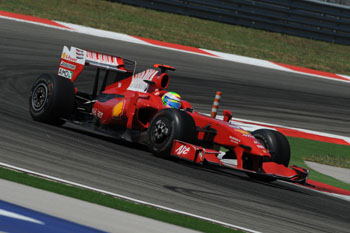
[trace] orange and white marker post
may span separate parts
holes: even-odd
[[[213,104],[211,112],[211,116],[212,118],[216,118],[217,111],[219,107],[220,100],[221,98],[222,92],[218,91],[217,90],[216,94]]]

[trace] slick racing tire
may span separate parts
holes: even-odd
[[[54,125],[62,125],[65,121],[61,118],[68,118],[72,114],[75,100],[75,93],[73,83],[68,79],[58,76],[54,74],[43,74],[37,78],[32,87],[31,92],[29,99],[29,108],[31,117],[36,121],[37,121]]]
[[[193,118],[187,113],[183,111],[177,109],[173,109],[167,108],[168,109],[163,109],[156,114],[152,120],[148,129],[148,138],[149,142],[148,146],[150,151],[157,156],[165,157],[169,156],[172,148],[173,142],[175,139],[191,143],[195,142],[196,127]]]
[[[264,159],[264,162],[273,162],[284,165],[284,166],[288,167],[288,166],[290,159],[290,147],[289,143],[287,139],[284,135],[277,131],[265,129],[261,129],[253,132],[252,134],[266,149],[270,152],[271,156],[272,157],[268,159]]]

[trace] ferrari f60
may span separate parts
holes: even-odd
[[[285,136],[275,130],[261,129],[250,133],[230,122],[233,113],[224,109],[224,118],[220,120],[194,110],[189,102],[181,99],[179,95],[166,91],[170,79],[168,71],[175,71],[173,67],[158,64],[154,65],[155,69],[148,69],[139,73],[135,74],[136,62],[121,57],[99,53],[74,47],[69,48],[64,45],[57,74],[43,74],[37,78],[32,87],[29,102],[30,113],[33,119],[37,121],[55,125],[61,125],[68,121],[86,127],[111,135],[116,138],[146,145],[155,156],[173,156],[199,164],[211,164],[244,172],[254,178],[269,181],[281,179],[293,182],[305,183],[308,173],[306,169],[294,166],[289,167],[290,153],[289,143]],[[78,89],[75,84],[78,79],[85,80],[84,73],[85,67],[91,67],[96,71],[92,87],[90,92]]]

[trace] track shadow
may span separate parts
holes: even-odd
[[[298,193],[302,193],[308,195],[305,191],[296,186],[288,185],[279,181],[267,182],[262,181],[258,180],[248,177],[245,173],[227,168],[217,166],[206,163],[202,165],[197,164],[187,161],[182,160],[174,157],[167,157],[163,158],[157,157],[156,158],[170,161],[192,169],[201,171],[212,174],[223,176],[230,178],[239,179],[248,182],[268,186],[272,188],[281,190],[281,189],[289,191]],[[78,126],[73,127],[69,124],[60,127],[70,131],[85,135],[112,143],[125,147],[141,151],[150,153],[147,146],[131,142],[121,139],[117,139],[113,137],[103,133],[82,127]]]

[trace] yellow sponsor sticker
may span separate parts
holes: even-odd
[[[234,130],[243,134],[250,134],[250,133],[244,130],[240,129],[236,129]]]
[[[113,117],[120,117],[123,113],[124,101],[122,101],[120,102],[114,106],[113,111]]]

